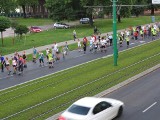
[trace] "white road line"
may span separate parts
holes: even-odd
[[[145,41],[140,41],[140,43],[145,43]]]
[[[136,44],[134,43],[130,43],[130,45]]]
[[[72,58],[76,58],[87,55],[85,54],[80,55]]]
[[[3,79],[5,79],[13,76],[14,75],[10,75],[5,77],[0,78],[0,80]]]
[[[147,108],[143,111],[142,112],[144,113],[154,106],[155,105],[158,103],[156,102],[154,103]]]

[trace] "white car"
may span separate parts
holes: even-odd
[[[63,28],[66,29],[71,27],[67,24],[59,22],[56,23],[52,26],[55,28]]]
[[[86,97],[79,100],[74,103],[66,110],[65,110],[59,118],[59,120],[111,120],[116,117],[120,117],[123,111],[123,109],[124,103],[118,100],[113,99],[109,98],[100,98],[90,97]]]

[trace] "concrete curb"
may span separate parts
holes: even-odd
[[[129,84],[130,83],[135,81],[136,80],[137,80],[142,77],[158,69],[159,67],[160,69],[160,64],[159,64],[155,66],[149,69],[148,69],[145,71],[130,78],[126,80],[125,81],[118,84],[100,93],[94,96],[95,97],[102,97],[110,93],[111,93],[116,90],[120,88]],[[46,119],[47,120],[57,120],[57,119],[63,112],[63,111],[59,113],[58,113],[53,116]]]

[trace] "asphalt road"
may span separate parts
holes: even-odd
[[[116,99],[123,101],[125,105],[124,110],[123,116],[114,120],[160,120],[160,73],[160,69],[159,69],[155,71],[141,78],[140,78],[132,83],[128,84],[128,85],[117,90],[106,96],[104,97],[108,97]]]
[[[37,63],[35,64],[31,62],[28,63],[28,68],[24,70],[24,74],[19,76],[20,75],[8,75],[6,71],[4,73],[0,73],[0,90],[13,86],[24,83],[25,82],[41,77],[49,74],[53,74],[54,73],[68,68],[77,65],[93,60],[99,58],[109,55],[111,55],[113,52],[113,48],[112,46],[107,48],[107,53],[103,53],[99,52],[95,54],[91,53],[88,49],[86,54],[83,54],[83,52],[78,52],[77,50],[73,51],[70,52],[68,56],[67,55],[65,60],[62,59],[54,64],[54,68],[53,69],[49,69],[47,65],[47,63],[45,67],[39,67],[38,60]],[[136,40],[131,40],[130,43],[130,48],[139,45],[146,43],[152,40],[148,39],[145,39],[145,41],[140,40],[134,41]],[[125,50],[127,49],[126,44],[126,42],[125,41],[123,47],[119,48],[119,51]]]

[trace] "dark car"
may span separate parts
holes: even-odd
[[[30,30],[31,33],[37,33],[42,32],[42,29],[39,27],[35,26],[31,26],[29,30]]]
[[[80,20],[80,24],[89,24],[90,20],[89,18],[81,18]],[[93,21],[94,23],[94,20]]]

